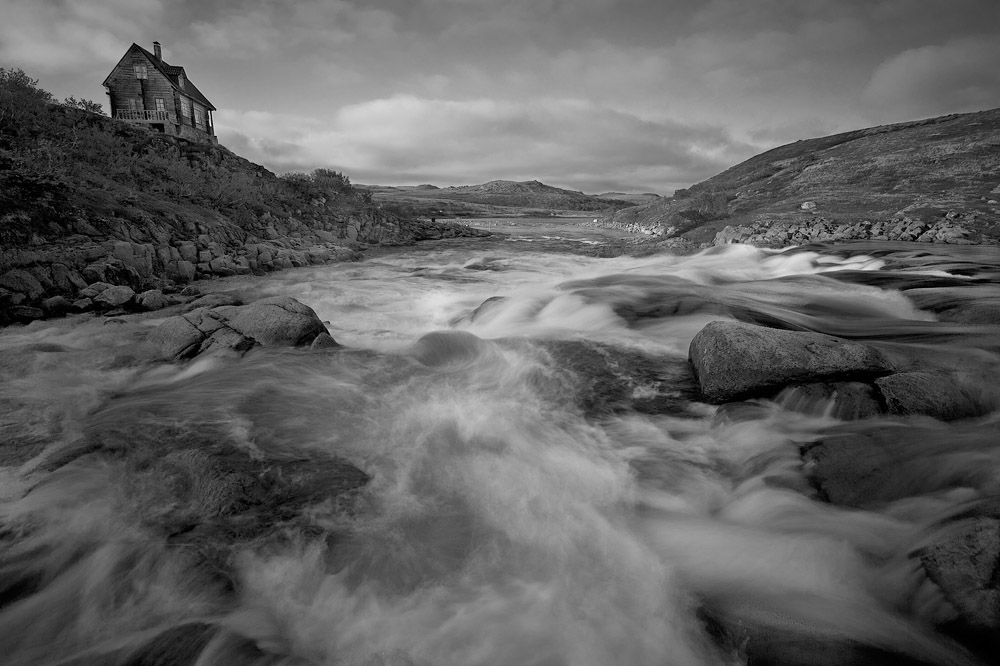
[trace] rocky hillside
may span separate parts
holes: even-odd
[[[639,226],[676,243],[704,244],[740,241],[766,245],[785,245],[818,240],[877,239],[935,242],[995,243],[1000,236],[1000,108],[976,113],[960,114],[860,130],[792,143],[760,154],[670,198],[647,205],[619,211],[604,221],[611,226]]]
[[[463,230],[433,228],[378,207],[366,192],[356,190],[345,175],[327,170],[278,176],[220,146],[192,143],[112,120],[100,114],[58,103],[22,71],[0,69],[0,324],[81,309],[162,303],[162,296],[195,279],[265,271],[355,257],[366,244],[400,243],[458,233]],[[122,287],[109,304],[95,299],[110,286]],[[157,292],[148,298],[136,298],[149,291]]]
[[[432,185],[422,185],[410,187],[364,186],[371,194],[375,202],[388,204],[416,215],[432,217],[532,216],[590,214],[613,211],[635,205],[636,201],[625,194],[620,200],[606,195],[587,195],[582,192],[563,189],[547,185],[536,180],[519,182],[504,180],[494,180],[483,184],[440,188]]]

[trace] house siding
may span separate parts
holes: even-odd
[[[145,54],[133,48],[122,60],[108,78],[105,84],[108,88],[109,102],[113,117],[115,111],[131,109],[129,100],[141,100],[140,109],[154,112],[157,108],[156,99],[162,100],[164,109],[169,115],[169,123],[146,123],[165,133],[197,141],[208,141],[215,142],[214,127],[208,123],[208,111],[204,106],[194,102],[188,96],[177,90],[168,78],[158,71]],[[180,107],[185,101],[194,108],[200,108],[205,124],[199,127],[195,124],[195,113],[185,118]],[[146,66],[146,79],[136,79],[135,65]]]

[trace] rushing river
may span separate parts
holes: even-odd
[[[802,445],[841,423],[818,403],[758,401],[737,418],[700,401],[686,359],[691,338],[709,321],[739,319],[975,359],[983,401],[996,400],[997,326],[941,322],[900,290],[912,286],[969,288],[969,302],[996,311],[1000,258],[995,249],[910,246],[771,251],[735,245],[688,257],[599,258],[558,250],[585,245],[586,233],[566,241],[548,234],[508,242],[461,240],[385,254],[364,261],[218,281],[209,287],[251,298],[289,294],[314,309],[344,350],[256,350],[243,357],[211,356],[183,364],[156,363],[141,341],[163,313],[107,323],[97,317],[45,322],[0,331],[2,422],[0,461],[0,662],[12,665],[425,665],[566,666],[739,664],[978,663],[959,643],[932,628],[955,614],[911,554],[944,517],[988,498],[999,486],[1000,455],[984,446],[954,464],[986,468],[993,481],[938,489],[872,509],[839,508],[816,495],[801,455]],[[997,431],[997,410],[958,426],[978,437]]]

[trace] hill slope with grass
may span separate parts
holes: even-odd
[[[356,190],[344,174],[324,169],[278,176],[220,146],[185,141],[113,120],[99,113],[95,103],[59,103],[21,70],[0,69],[0,324],[89,307],[85,291],[94,284],[123,286],[137,293],[150,290],[171,291],[194,279],[266,271],[359,256],[356,251],[370,244],[403,243],[450,233],[376,205],[367,192]]]
[[[878,239],[941,242],[994,243],[1000,234],[1000,109],[876,127],[792,143],[767,151],[662,201],[619,211],[605,220],[613,226],[644,225],[676,243],[698,244],[740,241],[774,245],[791,244],[817,240]]]
[[[581,192],[549,186],[536,180],[526,181],[493,180],[479,185],[444,187],[429,185],[407,186],[359,186],[370,192],[375,202],[391,204],[414,215],[434,217],[551,216],[587,216],[597,213],[604,213],[636,205],[626,194],[621,200],[605,195],[588,195]]]

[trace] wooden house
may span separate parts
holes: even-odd
[[[163,60],[160,42],[153,42],[153,53],[133,43],[103,83],[109,97],[109,107],[113,118],[127,122],[145,125],[153,130],[195,141],[217,143],[212,113],[216,108],[189,79],[183,67],[170,65]]]

